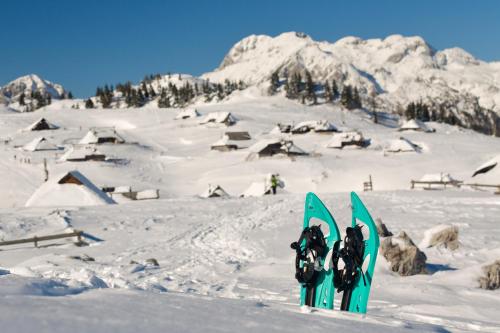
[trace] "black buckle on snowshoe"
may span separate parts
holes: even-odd
[[[296,272],[295,276],[299,283],[306,284],[312,284],[316,280],[318,273],[316,269],[318,259],[323,256],[326,249],[326,243],[322,232],[319,226],[312,226],[304,228],[298,241],[291,243],[290,247],[296,251],[296,258],[295,262]],[[305,244],[302,248],[302,244],[305,240]]]

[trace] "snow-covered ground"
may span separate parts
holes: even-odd
[[[198,124],[202,119],[174,120],[179,109],[77,110],[57,101],[42,111],[22,114],[0,111],[0,187],[0,238],[5,240],[65,232],[70,228],[85,231],[89,246],[76,247],[71,239],[43,242],[36,249],[30,244],[2,247],[0,253],[0,321],[3,332],[68,332],[119,332],[279,331],[328,329],[349,332],[433,331],[437,332],[500,331],[500,293],[478,289],[477,279],[481,273],[480,267],[500,257],[500,199],[491,192],[465,188],[442,191],[410,190],[410,180],[418,180],[425,174],[448,173],[455,179],[480,183],[500,183],[499,171],[495,168],[485,175],[471,176],[476,168],[498,154],[499,139],[446,125],[430,123],[436,133],[398,132],[396,119],[384,118],[384,125],[375,125],[362,111],[348,112],[333,106],[304,107],[279,97],[256,97],[251,88],[239,93],[224,104],[196,106],[202,115],[215,111],[229,111],[239,120],[231,127]],[[350,219],[348,190],[359,192],[370,174],[376,191],[360,194],[374,218],[380,217],[394,233],[405,230],[417,245],[423,239],[425,230],[439,224],[453,224],[459,227],[460,248],[453,252],[443,249],[423,249],[428,257],[428,275],[401,277],[390,271],[387,262],[379,256],[367,316],[327,311],[311,311],[298,308],[299,288],[294,278],[294,253],[288,245],[300,235],[305,192],[317,192],[331,210],[343,231]],[[276,123],[293,123],[326,119],[342,130],[359,130],[372,144],[364,149],[346,148],[342,150],[325,148],[332,134],[312,133],[286,136],[311,155],[303,157],[247,159],[248,149],[226,152],[210,151],[210,145],[221,138],[225,131],[249,131],[254,141],[269,137]],[[160,189],[160,199],[83,207],[23,207],[27,200],[43,182],[43,161],[46,157],[50,177],[76,168],[98,187],[131,185],[134,190]],[[91,127],[114,126],[127,143],[100,145],[99,150],[114,160],[103,162],[59,162],[62,151],[25,152],[17,148],[42,135],[61,146],[77,143]],[[264,180],[270,173],[279,173],[286,186],[278,195],[253,198],[238,198],[252,182]],[[421,153],[386,153],[383,148],[391,141],[402,136],[421,146]],[[220,185],[233,197],[226,199],[203,199],[196,196],[208,188],[208,184]],[[57,131],[19,132],[42,116],[59,127]]]

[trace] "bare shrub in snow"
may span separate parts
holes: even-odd
[[[424,234],[424,238],[420,246],[424,248],[435,247],[442,247],[447,248],[451,250],[455,250],[459,247],[458,234],[459,232],[458,227],[451,225],[439,225],[427,230]]]
[[[485,275],[479,278],[478,281],[480,285],[480,288],[490,290],[500,289],[500,260],[496,260],[493,264],[483,266],[482,270]]]
[[[402,276],[407,276],[425,273],[427,273],[426,268],[426,255],[421,251],[417,247],[406,233],[403,231],[397,236],[393,236],[383,239],[380,248],[380,252],[390,264],[391,270]]]

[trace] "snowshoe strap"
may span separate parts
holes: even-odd
[[[303,229],[298,241],[291,244],[291,248],[296,251],[296,257],[295,264],[296,272],[295,276],[299,283],[306,284],[313,284],[317,277],[317,271],[322,269],[319,260],[319,259],[325,255],[326,248],[326,244],[324,236],[319,226],[314,225]]]
[[[343,248],[339,249],[340,245],[340,241],[336,242],[334,246],[334,252],[332,256],[332,261],[334,273],[334,284],[338,292],[344,291],[348,291],[352,289],[360,272],[363,276],[362,268],[365,243],[364,245],[363,236],[361,230],[361,226],[357,225],[354,227],[348,227],[346,230],[346,236],[344,240]],[[344,263],[344,268],[339,271],[338,264],[340,258]]]

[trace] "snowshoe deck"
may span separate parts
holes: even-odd
[[[306,197],[303,228],[309,228],[311,219],[316,218],[326,223],[329,228],[329,233],[326,237],[326,250],[323,255],[319,258],[321,267],[325,267],[325,263],[331,252],[336,241],[340,240],[340,233],[333,217],[319,198],[314,193],[308,193]],[[333,309],[334,290],[333,281],[333,270],[327,265],[327,270],[323,269],[319,271],[315,283],[311,285],[301,284],[301,305],[307,305],[320,308]]]

